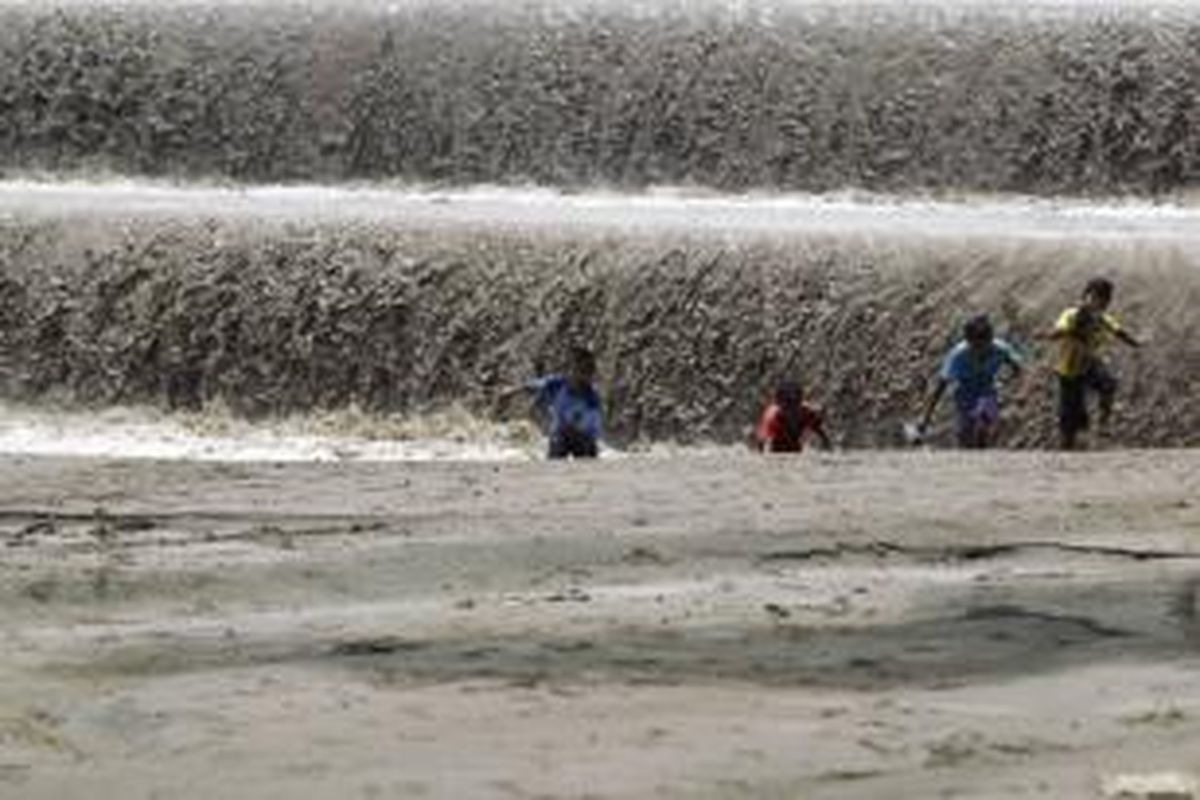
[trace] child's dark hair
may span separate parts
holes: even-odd
[[[790,378],[784,378],[776,382],[774,390],[774,397],[776,402],[782,404],[794,403],[800,400],[803,395],[803,390],[800,381]]]
[[[568,363],[572,366],[594,374],[596,368],[596,359],[594,353],[587,347],[580,345],[575,345],[570,348],[568,355]]]
[[[968,319],[964,326],[963,332],[966,339],[970,341],[990,341],[994,336],[994,329],[991,321],[987,314],[977,314]]]
[[[1101,277],[1095,277],[1088,281],[1084,290],[1084,296],[1091,295],[1104,302],[1111,301],[1114,291],[1114,286],[1111,280]]]

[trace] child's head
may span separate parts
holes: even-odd
[[[1101,312],[1107,309],[1111,302],[1114,291],[1114,285],[1109,279],[1098,277],[1088,281],[1083,292],[1083,304],[1092,310]]]
[[[789,378],[777,381],[774,392],[774,400],[777,405],[786,408],[797,405],[803,401],[803,389],[799,381]]]
[[[992,344],[994,337],[994,329],[989,317],[985,314],[979,314],[970,318],[964,325],[964,338],[971,348],[977,350],[985,350]]]
[[[568,356],[567,371],[567,381],[574,388],[580,389],[590,386],[595,377],[596,371],[596,363],[594,354],[584,346],[576,346],[571,348]]]

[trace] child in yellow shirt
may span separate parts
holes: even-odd
[[[1058,356],[1056,364],[1059,386],[1059,422],[1061,447],[1066,450],[1076,449],[1079,432],[1089,428],[1087,394],[1091,390],[1098,395],[1101,431],[1106,429],[1110,418],[1117,386],[1116,378],[1102,357],[1103,351],[1114,338],[1136,348],[1141,343],[1125,330],[1113,315],[1108,313],[1114,291],[1113,282],[1104,278],[1093,278],[1085,287],[1080,305],[1064,309],[1053,328],[1045,337],[1058,342]]]

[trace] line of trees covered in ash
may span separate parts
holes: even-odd
[[[1173,245],[1108,250],[1097,244],[913,241],[754,239],[731,241],[720,235],[600,237],[560,233],[412,230],[362,223],[304,223],[233,218],[226,220],[61,220],[0,224],[0,395],[23,402],[203,408],[215,403],[243,416],[277,415],[354,406],[373,412],[417,412],[460,405],[482,416],[526,418],[528,406],[505,391],[530,377],[560,367],[571,343],[586,342],[596,353],[609,440],[737,441],[759,412],[764,392],[781,376],[801,377],[844,447],[899,444],[900,423],[918,413],[943,354],[961,335],[960,321],[971,309],[989,309],[1002,336],[1027,350],[1030,378],[1005,387],[1006,443],[1022,448],[1056,443],[1051,347],[1034,342],[1101,264],[1118,279],[1120,313],[1136,331],[1153,329],[1154,345],[1121,362],[1121,441],[1138,446],[1200,446],[1200,296],[1200,255]]]
[[[447,183],[495,182],[632,188],[665,182],[718,188],[928,190],[1166,194],[1200,180],[1200,15],[1090,13],[1041,19],[987,12],[906,15],[905,11],[767,10],[752,14],[627,11],[603,6],[497,8],[412,5],[393,7],[98,7],[85,4],[51,9],[26,4],[0,9],[0,168],[10,175],[41,170],[263,181],[399,180]]]

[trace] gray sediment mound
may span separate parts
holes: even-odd
[[[0,394],[11,400],[94,404],[145,403],[194,409],[217,400],[248,416],[357,405],[377,411],[422,411],[457,402],[483,414],[507,418],[527,413],[523,401],[500,401],[500,391],[542,370],[554,369],[574,341],[592,345],[598,355],[609,430],[615,439],[735,440],[744,435],[773,379],[786,374],[801,376],[812,398],[827,407],[836,437],[848,447],[897,444],[900,422],[915,415],[941,356],[969,312],[989,310],[1001,333],[1027,349],[1031,370],[1025,381],[1004,388],[1008,444],[1025,447],[1049,445],[1055,434],[1052,350],[1033,341],[1077,295],[1084,279],[1099,271],[1118,280],[1117,312],[1152,342],[1141,351],[1116,354],[1123,382],[1118,441],[1131,446],[1200,445],[1199,269],[1181,248],[1165,245],[1111,246],[1029,242],[872,242],[842,237],[781,238],[667,234],[619,237],[585,233],[517,233],[494,230],[414,231],[396,223],[98,220],[9,221],[0,227]]]

